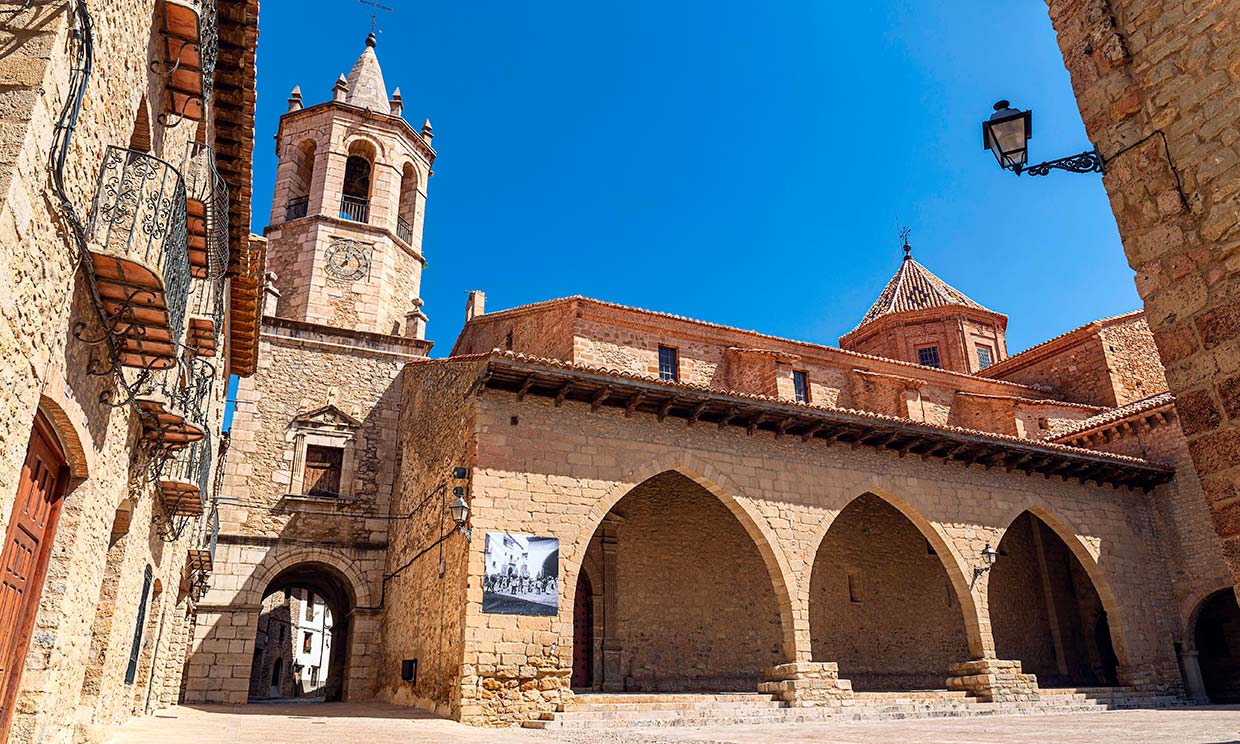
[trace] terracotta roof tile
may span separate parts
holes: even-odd
[[[906,256],[896,273],[854,330],[883,316],[896,313],[926,309],[935,307],[962,306],[991,312],[939,278],[910,256]]]
[[[1175,399],[1173,393],[1165,392],[1124,405],[1076,422],[1069,428],[1053,437],[1054,441],[1076,437],[1085,432],[1117,423],[1131,417],[1151,411],[1174,403]]]

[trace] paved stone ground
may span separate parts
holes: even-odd
[[[895,742],[902,744],[950,744],[958,742],[997,744],[1036,742],[1040,744],[1090,744],[1112,742],[1131,744],[1234,744],[1240,741],[1240,705],[1073,715],[924,720],[904,720],[764,726],[566,733],[471,728],[412,709],[376,703],[352,704],[259,704],[247,706],[182,706],[129,722],[116,733],[111,744],[345,744],[352,741],[362,744],[662,744],[871,744]]]

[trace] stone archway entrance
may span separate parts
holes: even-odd
[[[313,562],[297,564],[283,570],[270,581],[264,592],[255,632],[255,639],[249,686],[249,702],[298,698],[337,701],[342,700],[347,673],[351,614],[356,605],[353,593],[346,579],[329,566]]]
[[[1211,595],[1202,605],[1193,630],[1198,662],[1206,693],[1212,704],[1229,704],[1240,703],[1240,609],[1234,591],[1228,588]]]
[[[602,599],[602,658],[601,688],[606,691],[755,691],[764,668],[783,662],[783,626],[771,575],[754,539],[718,496],[679,472],[668,471],[647,479],[614,504],[589,543],[584,561],[599,566],[601,577],[590,585],[591,594]],[[586,580],[583,574],[578,580],[579,588]],[[580,674],[575,661],[574,679]]]
[[[1061,537],[1036,515],[1025,511],[1011,523],[998,547],[998,558],[990,573],[988,587],[991,623],[997,658],[1019,660],[1025,673],[1036,674],[1041,687],[1117,685],[1117,658],[1112,641],[1111,626],[1097,590],[1089,574]]]
[[[817,552],[811,575],[809,612],[813,659],[838,662],[840,678],[851,680],[854,689],[862,691],[937,689],[944,687],[949,665],[970,657],[962,608],[941,559],[921,531],[900,511],[880,497],[868,492],[849,503],[833,521]]]

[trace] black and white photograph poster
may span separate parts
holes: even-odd
[[[558,609],[558,538],[492,532],[486,535],[483,613],[534,616],[556,616]]]

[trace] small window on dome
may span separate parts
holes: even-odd
[[[993,364],[992,349],[988,346],[978,344],[977,349],[977,354],[979,369],[985,369]]]
[[[924,366],[938,368],[942,367],[939,354],[939,350],[937,346],[928,346],[917,349],[918,359],[918,363]]]

